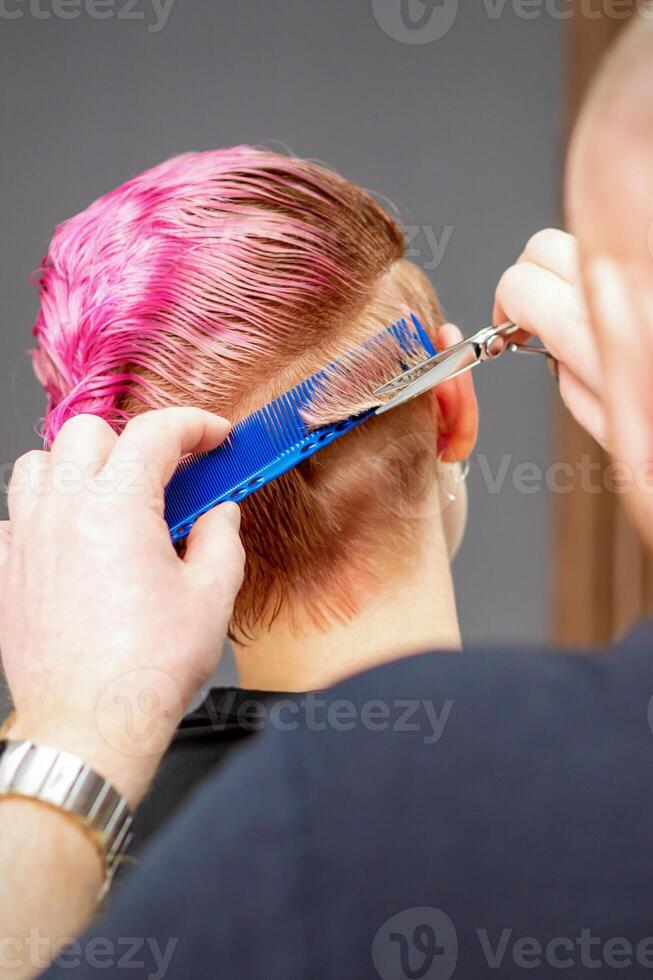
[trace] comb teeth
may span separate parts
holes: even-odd
[[[331,424],[346,415],[357,415],[383,404],[390,396],[379,396],[379,389],[391,379],[411,368],[421,365],[433,349],[430,339],[414,316],[411,322],[401,320],[342,356],[338,361],[324,369],[325,382],[312,400],[304,408],[301,414],[309,428],[318,428]]]
[[[189,457],[182,461],[166,490],[166,520],[174,542],[187,535],[198,518],[213,507],[229,500],[239,502],[347,432],[360,425],[375,413],[378,402],[358,414],[311,429],[307,420],[311,416],[313,405],[334,405],[344,389],[353,383],[367,363],[376,359],[380,348],[393,364],[391,371],[398,374],[432,356],[436,350],[414,314],[409,322],[403,319],[275,399],[234,426],[227,440],[213,452]],[[391,380],[392,374],[380,381]]]

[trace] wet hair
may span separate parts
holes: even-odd
[[[119,431],[129,418],[148,409],[176,405],[197,405],[236,421],[408,311],[414,310],[432,332],[443,320],[435,292],[419,269],[404,258],[404,238],[398,223],[370,195],[321,165],[262,149],[239,147],[179,156],[137,176],[59,226],[39,271],[40,307],[35,326],[34,367],[49,397],[43,436],[50,443],[66,420],[79,413],[96,413]],[[319,623],[355,615],[364,591],[388,576],[388,556],[399,570],[419,529],[390,503],[410,491],[414,460],[395,450],[411,432],[432,433],[434,453],[437,426],[432,399],[422,399],[368,423],[242,503],[242,534],[248,557],[245,582],[237,603],[232,627],[240,637],[283,612],[302,611]],[[360,410],[361,391],[354,385],[343,395],[342,417]]]

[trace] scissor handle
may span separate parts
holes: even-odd
[[[550,373],[556,380],[559,380],[559,362],[545,347],[541,346],[512,343],[508,346],[509,352],[543,356],[547,359],[547,366]]]
[[[509,337],[518,332],[519,327],[510,322],[498,326],[488,327],[481,331],[471,339],[479,345],[479,360],[485,361],[495,359],[505,352],[508,346],[506,342]]]

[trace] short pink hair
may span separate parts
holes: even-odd
[[[197,405],[237,420],[411,309],[432,329],[443,321],[435,294],[421,272],[403,258],[404,236],[395,221],[364,191],[322,166],[262,149],[241,147],[182,155],[140,174],[58,227],[40,271],[40,309],[34,330],[38,343],[33,362],[49,398],[43,433],[50,443],[67,419],[80,412],[102,416],[118,431],[134,413],[174,404]],[[388,531],[389,517],[370,491],[369,473],[362,472],[366,457],[377,459],[388,440],[398,440],[414,420],[425,430],[423,403],[378,418],[244,502],[242,527],[249,558],[245,584],[235,616],[242,629],[278,612],[289,598],[315,590],[314,610],[352,607],[355,599],[344,568],[371,571]],[[359,409],[355,392],[342,416]]]

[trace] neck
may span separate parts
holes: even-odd
[[[262,631],[246,646],[236,646],[235,650],[241,686],[248,689],[295,692],[323,689],[346,677],[392,660],[433,649],[456,649],[460,647],[460,637],[448,553],[440,521],[425,524],[426,536],[422,538],[410,574],[395,581],[389,571],[387,587],[363,604],[359,615],[346,624],[335,622],[327,629],[310,626],[300,629],[279,618],[269,630]]]

